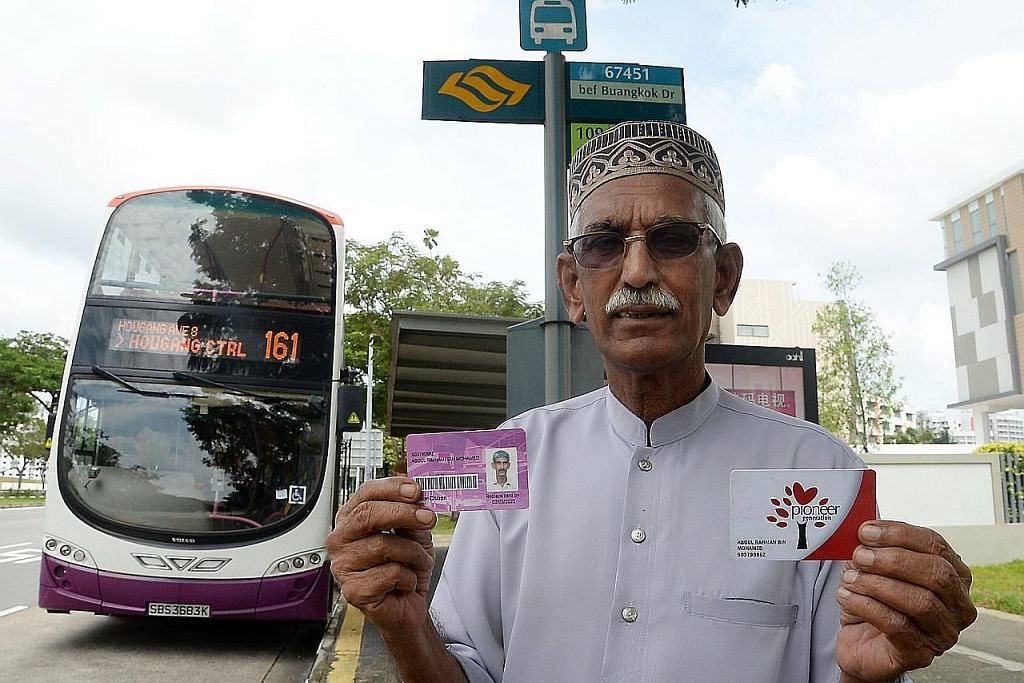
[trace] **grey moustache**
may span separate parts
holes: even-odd
[[[630,306],[650,306],[672,311],[678,311],[681,307],[679,300],[672,294],[652,285],[641,288],[637,288],[626,286],[616,291],[610,298],[604,309],[607,314],[611,314],[619,308]]]

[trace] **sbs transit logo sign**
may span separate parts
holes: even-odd
[[[437,92],[456,98],[475,111],[482,113],[492,112],[503,106],[515,106],[524,98],[531,88],[530,84],[517,81],[508,76],[494,66],[481,65],[464,72],[458,71],[451,74]]]
[[[835,504],[829,505],[829,497],[821,497],[815,502],[820,490],[815,486],[804,487],[800,482],[795,482],[791,485],[785,485],[784,490],[786,495],[781,498],[770,498],[775,514],[766,516],[766,520],[781,528],[786,528],[792,523],[796,524],[799,533],[797,549],[807,549],[806,527],[809,522],[818,528],[822,528],[839,515],[840,506]]]

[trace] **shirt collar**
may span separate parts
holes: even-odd
[[[655,420],[650,429],[650,444],[655,447],[676,441],[686,437],[702,425],[719,401],[720,385],[713,379],[706,375],[709,380],[705,388],[690,402]],[[622,439],[635,446],[648,446],[647,428],[644,422],[621,403],[607,387],[607,398],[606,407],[609,420],[614,430]]]

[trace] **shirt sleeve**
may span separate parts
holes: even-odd
[[[452,655],[456,657],[470,683],[497,683],[501,681],[504,667],[504,644],[501,613],[499,531],[495,517],[489,510],[461,513],[431,605],[431,614],[442,640]]]

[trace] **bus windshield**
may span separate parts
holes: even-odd
[[[314,212],[289,202],[246,192],[221,190],[177,190],[143,195],[127,200],[113,212],[105,233],[90,288],[90,295],[166,300],[182,302],[234,304],[317,311],[332,310],[335,270],[333,232],[325,220]]]
[[[146,537],[163,532],[196,536],[235,535],[240,531],[265,530],[268,535],[292,525],[316,498],[324,460],[325,417],[316,400],[295,394],[238,392],[226,388],[135,382],[136,387],[98,379],[75,379],[71,386],[57,472],[65,498],[95,524]]]

